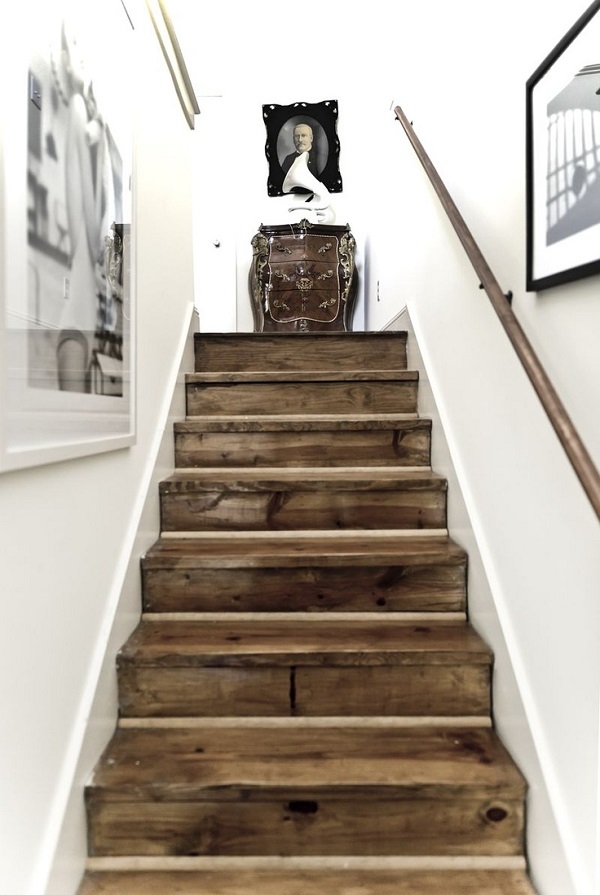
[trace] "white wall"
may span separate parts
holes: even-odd
[[[514,308],[598,466],[600,462],[600,419],[598,408],[600,306],[598,277],[538,294],[525,293],[525,82],[587,6],[532,0],[510,0],[494,6],[476,0],[436,1],[426,4],[373,2],[322,5],[316,17],[288,5],[262,17],[252,5],[225,0],[211,10],[210,26],[184,29],[196,81],[205,93],[221,94],[230,133],[222,137],[224,166],[219,180],[236,217],[233,230],[238,272],[237,321],[239,329],[252,328],[246,288],[250,238],[260,222],[271,223],[285,214],[280,201],[266,197],[265,130],[260,116],[262,103],[338,98],[343,193],[339,198],[338,221],[349,221],[363,251],[366,328],[379,330],[407,303],[448,442],[502,627],[500,653],[513,667],[498,668],[496,707],[502,733],[530,773],[529,846],[534,876],[541,895],[589,895],[600,890],[595,875],[598,801],[599,613],[599,526],[451,229],[439,216],[438,206],[402,130],[389,110],[393,100],[404,108],[505,291],[514,291]],[[475,590],[470,599],[480,627],[494,639],[495,624]],[[530,729],[525,729],[509,681],[515,673]],[[193,9],[183,0],[171,0],[175,15],[189,23]]]
[[[0,891],[12,895],[37,895],[44,892],[53,860],[65,859],[63,883],[54,890],[66,895],[81,868],[82,853],[62,856],[55,853],[106,646],[129,563],[137,527],[168,411],[193,308],[193,279],[191,221],[191,132],[187,127],[146,16],[144,3],[128,2],[136,23],[136,58],[112,62],[125,65],[138,84],[135,119],[137,141],[135,221],[137,228],[137,443],[131,448],[0,476],[0,532],[2,536],[0,658],[2,733],[0,740]],[[139,608],[132,604],[126,607],[131,625]],[[102,737],[104,719],[90,718]],[[17,51],[15,32],[11,34],[12,50]]]

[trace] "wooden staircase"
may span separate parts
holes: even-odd
[[[121,719],[86,791],[90,861],[79,895],[435,895],[533,895],[524,860],[525,782],[493,730],[490,715],[491,654],[466,617],[466,556],[446,531],[446,482],[430,469],[430,422],[417,416],[418,374],[407,370],[405,333],[201,335],[196,337],[196,372],[186,378],[188,418],[175,426],[176,472],[160,485],[162,536],[142,560],[143,618],[118,657]]]

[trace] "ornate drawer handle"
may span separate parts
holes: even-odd
[[[307,277],[300,277],[296,282],[296,288],[300,290],[301,292],[305,292],[311,290],[313,283],[311,279]]]
[[[328,242],[319,248],[318,251],[319,254],[323,254],[332,248],[332,243]]]
[[[286,309],[284,310],[290,311],[290,309],[287,303],[283,300],[279,299],[275,299],[273,302],[274,307],[278,309]]]
[[[284,273],[276,269],[272,271],[273,275],[286,282],[291,282],[291,277]]]
[[[332,298],[325,300],[319,304],[319,308],[324,309],[328,308],[336,303],[337,299],[336,297],[332,297]]]
[[[288,247],[284,245],[281,243],[277,243],[274,247],[279,251],[286,254],[292,254],[292,250]]]
[[[320,281],[328,279],[332,277],[334,272],[332,271],[334,270],[329,270],[326,272],[322,273],[318,275],[317,279]]]

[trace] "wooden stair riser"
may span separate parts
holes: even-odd
[[[490,689],[489,668],[482,665],[373,667],[306,667],[302,666],[249,668],[227,667],[146,667],[133,664],[119,668],[120,714],[125,717],[194,716],[198,717],[249,716],[440,716],[488,716],[490,711]]]
[[[152,560],[142,561],[143,605],[146,612],[270,612],[274,611],[367,612],[429,611],[434,612],[464,611],[466,599],[466,562],[434,565],[387,565],[332,567],[314,565],[294,568],[229,568],[217,569],[204,566],[199,562],[196,568],[181,568],[176,560],[171,564],[153,565]]]
[[[236,867],[235,870],[195,871],[129,871],[124,888],[123,873],[97,871],[89,872],[79,895],[176,895],[265,895],[376,895],[536,895],[523,870],[437,869],[375,869],[349,868],[338,871],[297,867],[292,870],[272,871]]]
[[[322,481],[308,491],[304,483],[262,483],[257,475],[256,487],[252,489],[252,483],[226,482],[212,491],[209,482],[195,481],[163,482],[160,489],[161,527],[163,531],[258,530],[341,529],[444,529],[446,525],[446,488],[436,481],[424,482],[417,487],[379,489],[375,482],[370,489],[358,482],[335,488]]]
[[[406,332],[384,333],[360,333],[339,335],[329,334],[298,334],[291,337],[274,334],[212,334],[208,337],[197,333],[194,343],[196,372],[203,372],[262,370],[284,371],[289,370],[367,369],[375,366],[381,369],[406,369]]]
[[[188,377],[186,385],[187,411],[188,416],[199,416],[241,414],[280,414],[299,413],[318,414],[331,413],[342,414],[369,413],[415,413],[417,409],[417,381],[346,381],[270,382],[236,382],[208,383]]]
[[[334,428],[277,430],[268,428],[245,431],[241,428],[233,431],[211,431],[206,424],[189,420],[175,425],[175,467],[261,467],[346,466],[350,462],[360,466],[429,466],[431,426],[430,421],[406,420],[401,427],[370,430]]]
[[[380,792],[372,797],[335,797],[299,790],[269,799],[266,794],[255,798],[248,789],[249,799],[238,801],[123,801],[107,803],[89,799],[90,818],[89,839],[90,854],[95,856],[112,855],[340,855],[518,855],[523,849],[523,801],[500,792],[487,798],[386,798]]]

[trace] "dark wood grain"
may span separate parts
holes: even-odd
[[[240,792],[237,802],[215,801],[150,801],[142,806],[139,802],[98,803],[90,829],[90,850],[93,855],[124,854],[167,856],[172,855],[296,855],[301,856],[340,855],[345,849],[354,855],[485,855],[512,856],[522,852],[523,812],[520,800],[501,794],[502,823],[482,821],[488,811],[498,808],[495,800],[471,798],[427,799],[416,797],[386,799],[375,791],[371,799],[357,799],[356,794],[345,801],[310,797],[305,800],[303,791],[287,789],[255,803],[244,801]],[[296,813],[289,807],[307,802],[319,805],[315,814]]]
[[[287,568],[337,566],[399,566],[463,564],[466,552],[445,535],[422,535],[406,536],[392,531],[386,534],[359,532],[337,533],[306,531],[257,534],[241,533],[233,537],[218,533],[214,536],[180,537],[174,536],[159,539],[145,555],[144,563],[147,568],[167,568],[192,569],[201,566],[205,568]]]
[[[229,564],[224,568],[205,566],[200,559],[195,565],[189,558],[184,568],[177,565],[176,559],[161,557],[159,565],[154,549],[142,562],[143,604],[146,611],[258,612],[263,611],[361,612],[370,611],[385,613],[403,611],[426,611],[431,612],[464,611],[466,603],[466,557],[430,557],[431,561],[411,561],[412,557],[403,557],[409,561],[404,566],[401,555],[389,564],[356,566],[350,561],[342,567],[313,564],[295,566],[292,574],[288,568],[268,567],[261,568],[240,562],[236,568]]]
[[[258,617],[248,619],[214,620],[143,620],[120,652],[118,661],[147,665],[201,666],[206,665],[251,666],[282,664],[317,666],[330,664],[354,666],[373,665],[453,665],[467,662],[490,665],[490,649],[471,627],[462,621],[417,622],[383,618],[379,620],[340,620],[322,616],[311,620],[262,620]]]
[[[176,467],[217,466],[231,467],[290,466],[347,466],[350,460],[358,466],[427,466],[430,462],[431,422],[423,419],[374,419],[372,414],[368,419],[304,419],[266,420],[262,417],[217,419],[199,418],[174,424]]]
[[[354,332],[341,335],[333,333],[199,333],[195,335],[195,368],[197,372],[238,371],[262,369],[279,371],[308,369],[313,370],[366,369],[377,358],[378,364],[385,369],[406,369],[407,332]]]
[[[401,472],[386,467],[367,471],[345,467],[321,470],[288,469],[284,470],[209,470],[176,474],[160,484],[161,525],[162,531],[223,530],[380,529],[443,529],[446,525],[446,480],[425,471]]]
[[[524,794],[524,780],[494,732],[487,728],[472,729],[436,727],[419,728],[343,726],[265,726],[258,723],[249,726],[148,729],[119,729],[95,771],[89,790],[89,797],[115,801],[144,800],[149,794],[155,799],[221,798],[230,802],[238,789],[247,787],[247,800],[262,799],[261,793],[274,790],[289,792],[300,789],[314,797],[328,792],[330,798],[346,799],[348,787],[357,798],[377,792],[402,799],[408,795],[434,799],[442,791],[457,797],[467,794],[474,797]]]
[[[490,712],[490,667],[470,661],[459,665],[335,666],[330,665],[289,667],[260,665],[228,666],[150,665],[134,664],[122,666],[119,671],[119,709],[122,717],[278,717],[423,717],[487,717]]]
[[[415,378],[386,378],[346,380],[342,378],[318,379],[287,381],[247,381],[209,382],[192,375],[187,381],[186,390],[188,416],[239,413],[245,414],[308,413],[335,413],[340,414],[361,412],[412,413],[416,411],[417,382]]]

